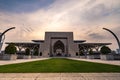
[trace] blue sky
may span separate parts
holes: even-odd
[[[24,13],[28,12],[32,12],[37,10],[41,8],[45,8],[44,9],[54,2],[56,0],[0,0],[0,10],[7,11],[7,12],[11,12],[14,13],[12,12],[19,13],[26,12]]]
[[[108,28],[114,32],[118,37],[120,40],[120,0],[0,0],[0,32],[1,32],[8,28],[15,25],[16,29],[11,31],[6,34],[6,38],[5,42],[14,41],[29,41],[35,39],[44,39],[44,33],[47,31],[70,31],[74,32],[74,39],[79,40],[87,40],[87,42],[109,42],[113,44],[109,47],[114,50],[118,48],[117,43],[113,36],[109,33],[101,28],[105,27]]]

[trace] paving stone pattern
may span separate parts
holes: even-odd
[[[0,73],[0,80],[120,80],[120,73]]]

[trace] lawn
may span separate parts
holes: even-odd
[[[78,72],[76,73],[81,72],[87,73],[90,72],[88,73],[95,72],[120,72],[120,66],[111,65],[105,64],[96,63],[81,61],[74,60],[62,58],[50,58],[52,59],[38,61],[28,62],[16,64],[13,64],[0,66],[0,73],[44,73],[48,72],[49,73],[54,72],[52,73],[66,72],[70,73],[71,72]]]

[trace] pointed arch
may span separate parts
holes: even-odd
[[[61,49],[64,54],[64,52],[65,50],[64,45],[62,41],[59,40],[55,42],[54,47],[54,53],[55,53],[57,49]]]

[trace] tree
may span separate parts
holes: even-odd
[[[5,49],[5,53],[8,54],[15,54],[17,51],[17,49],[13,43],[9,44]]]
[[[80,56],[84,56],[85,55],[83,50],[80,50],[79,55]]]
[[[38,56],[39,52],[39,48],[37,47],[35,47],[34,51],[34,55]]]
[[[28,48],[26,48],[25,53],[25,55],[30,55],[30,49]]]
[[[89,54],[92,55],[93,54],[93,50],[91,49],[90,48]]]
[[[105,46],[103,46],[100,50],[100,51],[102,54],[106,54],[111,53],[111,49],[109,47]]]

